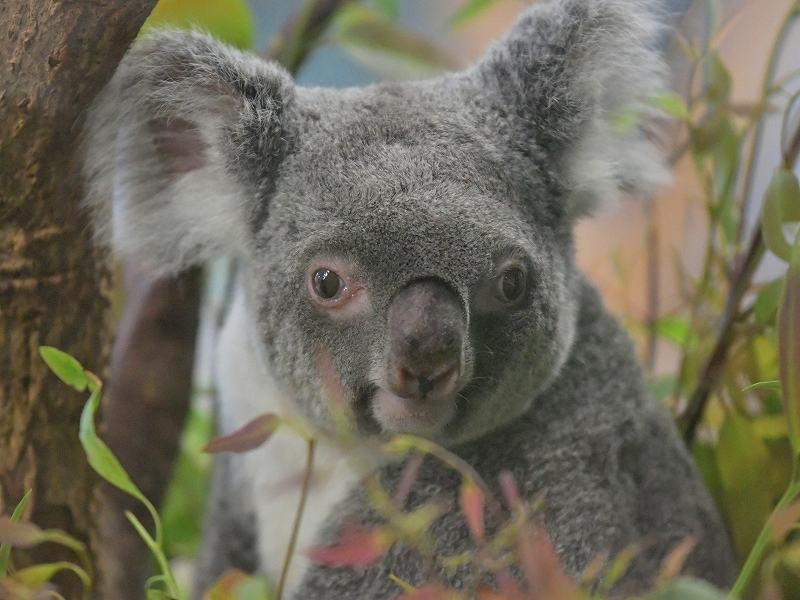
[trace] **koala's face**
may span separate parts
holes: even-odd
[[[447,112],[425,97],[425,90],[406,85],[399,94],[382,86],[361,91],[299,94],[290,118],[297,119],[298,141],[284,159],[266,217],[254,225],[253,258],[248,262],[247,277],[265,349],[278,376],[288,385],[306,415],[321,424],[331,423],[331,410],[345,407],[365,433],[405,431],[428,436],[446,444],[477,436],[517,416],[560,366],[570,345],[574,323],[570,231],[567,218],[534,199],[553,193],[537,176],[518,183],[506,176],[508,161],[466,110]]]
[[[555,375],[569,352],[575,324],[577,300],[570,225],[622,188],[650,191],[660,178],[660,161],[639,128],[617,131],[610,124],[620,111],[647,110],[643,99],[658,91],[660,63],[654,47],[658,29],[640,0],[564,0],[527,9],[510,32],[471,69],[430,81],[338,91],[298,88],[280,67],[224,46],[199,33],[160,32],[137,41],[91,112],[86,148],[87,193],[101,235],[109,234],[117,250],[164,273],[225,254],[240,258],[255,322],[270,368],[292,394],[305,415],[320,426],[330,425],[338,408],[353,416],[364,433],[411,431],[451,445],[500,426],[525,410]]]

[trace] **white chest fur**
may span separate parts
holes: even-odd
[[[244,505],[255,512],[257,526],[257,545],[261,568],[276,584],[279,579],[300,498],[301,481],[307,458],[307,442],[288,428],[280,428],[264,446],[245,454],[235,456],[232,465],[233,479],[231,493],[243,495]],[[220,408],[220,434],[229,434],[264,412],[298,418],[287,394],[269,373],[267,365],[263,364],[253,339],[255,328],[246,304],[245,294],[239,289],[219,339],[216,363]],[[314,464],[314,477],[303,519],[284,597],[290,597],[291,591],[299,582],[308,563],[305,553],[312,544],[320,526],[335,504],[342,500],[350,486],[365,475],[356,471],[354,456],[326,439],[319,439]]]

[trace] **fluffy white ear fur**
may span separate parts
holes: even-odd
[[[248,225],[254,204],[260,200],[237,171],[232,149],[251,144],[250,152],[257,156],[266,144],[259,136],[279,137],[284,97],[291,92],[291,78],[276,66],[227,47],[202,34],[168,31],[151,34],[136,42],[122,62],[113,79],[92,106],[84,148],[84,173],[87,183],[87,202],[95,217],[95,229],[101,242],[110,243],[121,256],[132,257],[156,273],[175,272],[190,264],[203,262],[224,255],[244,255],[247,251]],[[264,164],[280,156],[264,156]]]
[[[614,124],[621,115],[632,112],[647,117],[658,113],[649,98],[663,90],[666,71],[658,46],[662,29],[656,4],[650,0],[566,0],[559,2],[535,6],[522,14],[508,34],[489,49],[477,67],[485,80],[500,93],[500,105],[508,104],[510,114],[518,119],[513,127],[519,135],[526,135],[537,141],[541,149],[553,156],[569,195],[568,213],[575,217],[588,214],[618,198],[621,189],[648,195],[670,179],[659,152],[647,138],[641,126],[622,128]]]

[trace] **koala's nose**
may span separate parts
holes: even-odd
[[[463,307],[458,296],[444,281],[436,279],[426,279],[413,282],[401,290],[391,301],[388,313],[389,339],[387,370],[387,381],[391,392],[403,398],[422,400],[434,400],[450,397],[458,391],[462,383],[464,335],[466,326]]]

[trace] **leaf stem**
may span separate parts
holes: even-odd
[[[312,437],[307,437],[308,448],[307,461],[303,479],[300,498],[292,529],[291,535],[287,549],[280,579],[276,593],[276,600],[281,600],[297,542],[299,535],[299,531],[308,497],[313,475],[314,460],[316,445],[316,440]]]

